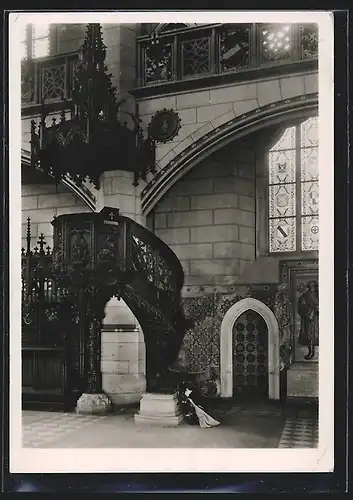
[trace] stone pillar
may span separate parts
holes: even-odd
[[[146,225],[146,219],[141,212],[141,186],[134,186],[134,173],[120,170],[104,172],[101,180],[102,184],[102,192],[103,194],[101,202],[104,206],[108,206],[118,208],[121,214],[134,220],[138,223],[144,226]]]
[[[120,118],[123,123],[126,119],[129,125],[131,118],[123,113],[126,111],[135,113],[135,101],[128,92],[136,86],[136,46],[137,24],[102,24],[103,39],[107,48],[106,57],[106,63],[110,73],[112,74],[112,80],[113,84],[118,90],[119,94],[128,97],[127,101],[122,105]]]
[[[115,407],[134,404],[139,402],[146,389],[145,368],[145,347],[143,333],[134,316],[131,311],[123,301],[112,298],[106,306],[106,315],[103,322],[102,339],[102,362],[103,388]]]
[[[147,389],[148,393],[144,394],[140,402],[140,407],[139,411],[135,416],[135,423],[139,425],[151,425],[163,427],[176,427],[182,422],[183,418],[179,406],[176,390],[177,380],[167,371],[165,367],[159,365],[162,355],[158,353],[158,344],[152,343],[146,351],[146,358],[150,365],[147,365],[147,374],[148,378]],[[157,334],[163,336],[162,331]]]

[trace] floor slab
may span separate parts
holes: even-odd
[[[317,447],[318,431],[317,413],[309,408],[294,408],[290,409],[276,406],[227,404],[213,409],[211,413],[222,424],[213,428],[202,429],[197,426],[191,426],[184,422],[177,428],[157,428],[146,426],[135,426],[134,418],[137,408],[124,408],[114,414],[101,416],[78,415],[74,413],[67,413],[23,411],[23,447],[48,448],[272,448]]]

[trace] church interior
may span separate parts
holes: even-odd
[[[318,32],[316,24],[154,24],[70,24],[28,24],[23,32],[21,69],[22,309],[22,396],[24,445],[30,447],[157,447],[282,448],[318,446],[319,301],[318,296],[319,204],[318,165]],[[202,395],[220,425],[206,431],[185,423],[176,393],[181,384],[189,384]]]

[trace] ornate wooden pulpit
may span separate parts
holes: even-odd
[[[53,272],[60,280],[64,281],[68,291],[76,296],[79,306],[79,313],[80,317],[79,326],[81,330],[80,339],[80,370],[86,380],[86,390],[77,403],[77,411],[84,413],[98,413],[111,407],[109,399],[102,391],[101,358],[101,327],[105,312],[105,307],[110,298],[118,293],[119,285],[126,277],[126,265],[127,255],[124,236],[125,220],[119,220],[119,209],[105,208],[99,213],[70,214],[57,217],[53,220],[54,232]]]

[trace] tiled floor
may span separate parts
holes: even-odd
[[[116,414],[98,417],[77,415],[73,413],[53,413],[29,411],[23,411],[23,443],[25,447],[46,448],[144,448],[262,448],[308,448],[317,446],[318,434],[318,426],[315,412],[310,409],[283,408],[263,405],[257,407],[238,404],[215,409],[212,415],[222,422],[220,426],[209,429],[204,429],[184,423],[178,428],[156,428],[136,426],[133,419],[136,409],[132,408],[123,409]]]
[[[292,410],[294,411],[286,418],[284,427],[279,444],[279,448],[309,448],[318,446],[318,420],[313,410],[305,409]]]

